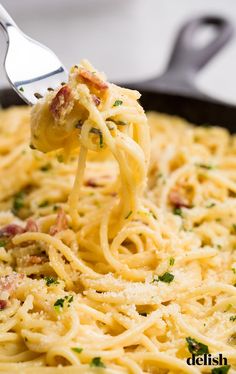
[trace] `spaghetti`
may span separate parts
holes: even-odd
[[[144,113],[137,101],[140,94],[111,84],[86,61],[72,69],[68,83],[38,102],[32,112],[31,147],[39,150],[29,148],[29,131],[30,115],[28,107],[12,108],[0,111],[0,173],[1,177],[0,198],[0,372],[45,373],[89,373],[100,367],[106,373],[191,373],[210,372],[215,366],[187,366],[186,359],[193,353],[210,352],[213,357],[221,353],[227,358],[231,374],[236,368],[236,210],[236,138],[223,129],[215,127],[195,127],[181,119],[155,113],[148,113],[148,125]],[[151,132],[151,143],[149,143],[149,127]]]

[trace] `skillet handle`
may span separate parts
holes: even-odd
[[[193,19],[186,23],[180,30],[175,41],[173,50],[169,62],[165,71],[161,76],[144,82],[140,82],[139,87],[159,91],[178,94],[185,94],[197,97],[207,97],[195,87],[193,82],[196,73],[208,63],[222,48],[232,37],[234,32],[232,24],[227,20],[220,16],[201,16]],[[203,47],[195,47],[192,42],[199,32],[201,32],[206,26],[210,26],[214,27],[215,34],[214,38]]]

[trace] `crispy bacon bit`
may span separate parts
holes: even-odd
[[[15,224],[10,224],[4,227],[0,230],[0,236],[7,237],[12,237],[18,234],[21,234],[25,232],[25,229],[19,225]]]
[[[67,85],[64,85],[57,93],[53,99],[50,105],[50,110],[55,120],[58,120],[61,116],[62,110],[66,108],[70,102],[71,90]]]
[[[25,232],[38,232],[39,230],[38,231],[38,226],[35,220],[31,218],[30,217],[27,221],[25,228]]]
[[[5,309],[7,305],[7,301],[5,300],[0,300],[0,310],[1,310]]]
[[[98,106],[99,105],[101,101],[97,96],[93,94],[92,96],[91,94],[92,98],[92,99],[95,105]]]
[[[108,84],[100,79],[97,75],[83,68],[80,68],[78,75],[78,77],[83,78],[86,82],[90,84],[95,88],[100,91],[102,91],[108,89]]]
[[[89,178],[86,182],[85,180],[85,186],[94,187],[99,187],[99,186],[93,178]]]
[[[17,224],[10,224],[4,227],[0,230],[0,237],[13,237],[16,235],[21,234],[25,232],[36,232],[38,231],[38,227],[36,221],[31,218],[27,221],[25,228]]]
[[[56,221],[55,225],[51,226],[49,233],[50,235],[54,235],[64,230],[68,229],[68,224],[67,220],[66,215],[63,209],[60,209],[57,215]]]
[[[32,255],[30,256],[29,257],[27,261],[27,265],[43,264],[42,263],[44,262],[44,258],[42,256]]]
[[[24,274],[22,274],[14,272],[15,273],[13,273],[9,275],[0,277],[0,292],[4,292],[4,291],[8,292],[9,295],[15,290],[18,284],[18,282],[24,278]]]
[[[170,192],[169,197],[170,203],[177,208],[185,207],[188,208],[190,207],[190,204],[186,197],[182,195],[181,194],[180,190],[176,189],[174,189]]]

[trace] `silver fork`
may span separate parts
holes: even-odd
[[[9,81],[12,87],[26,103],[32,105],[36,103],[39,98],[44,96],[47,92],[56,88],[68,80],[68,73],[56,55],[48,48],[27,36],[20,30],[14,21],[1,4],[0,5],[0,24],[3,28],[7,37],[7,49],[5,59],[5,70]]]

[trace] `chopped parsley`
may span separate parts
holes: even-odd
[[[224,366],[220,366],[222,367],[215,368],[211,370],[211,374],[227,374],[230,368],[230,365],[226,365]]]
[[[77,347],[72,347],[71,350],[77,353],[81,353],[83,350],[83,348]]]
[[[59,284],[58,280],[50,276],[46,277],[44,277],[44,281],[45,280],[47,286],[50,286],[52,284]]]
[[[102,148],[103,148],[103,137],[102,133],[99,133],[99,147]]]
[[[99,367],[104,368],[106,367],[104,363],[102,362],[100,357],[95,357],[91,360],[90,365],[90,367]]]
[[[153,217],[156,221],[157,219],[157,217],[151,210],[150,213]]]
[[[194,339],[190,337],[187,337],[186,340],[188,345],[188,349],[190,353],[197,356],[205,354],[208,354],[209,352],[208,346],[202,343],[198,342]]]
[[[176,260],[172,257],[170,257],[169,261],[169,265],[172,266],[174,265],[175,261]]]
[[[12,209],[13,213],[17,213],[24,205],[24,201],[25,193],[22,191],[19,192],[15,195],[13,200]]]
[[[61,163],[65,160],[64,159],[63,155],[57,155],[57,160],[60,164]]]
[[[162,282],[169,283],[171,283],[173,281],[174,277],[174,275],[168,272],[165,272],[163,275],[159,276],[158,275],[158,280]]]
[[[24,92],[24,88],[22,86],[21,88],[20,86],[19,91]]]
[[[165,272],[164,274],[157,277],[154,276],[153,281],[152,279],[151,283],[159,282],[160,281],[166,283],[171,283],[173,280],[174,279],[174,275],[168,272]]]
[[[232,316],[231,316],[229,320],[233,322],[236,321],[236,315]]]
[[[65,296],[65,301],[66,299],[69,305],[73,300],[73,296]]]
[[[6,245],[6,241],[2,240],[0,240],[0,247],[4,247]]]
[[[208,164],[201,163],[197,163],[196,166],[197,166],[204,169],[208,170],[212,170],[214,167],[212,165]]]
[[[123,104],[123,101],[121,100],[116,100],[113,105],[113,107],[115,107],[119,106]]]
[[[125,219],[127,219],[131,216],[132,212],[131,210],[125,217]]]
[[[211,204],[210,202],[207,206],[206,204],[206,208],[211,208],[215,206],[217,204],[213,202]]]
[[[39,169],[44,172],[49,171],[52,167],[53,166],[49,163],[48,163],[44,165]]]
[[[61,310],[63,308],[65,299],[61,298],[59,298],[54,304],[54,308],[56,312],[57,310],[57,312]]]
[[[178,216],[183,217],[183,213],[181,208],[179,207],[175,207],[173,210],[173,214],[176,215],[180,215]]]
[[[236,274],[236,268],[232,268],[233,273]]]
[[[37,206],[40,207],[47,207],[49,205],[49,201],[47,200],[43,201]]]
[[[70,305],[73,300],[73,296],[72,295],[68,296],[68,295],[63,298],[59,298],[54,304],[54,309],[56,312],[60,312],[63,307],[64,307],[65,303],[66,302],[67,302],[67,306],[70,307]]]

